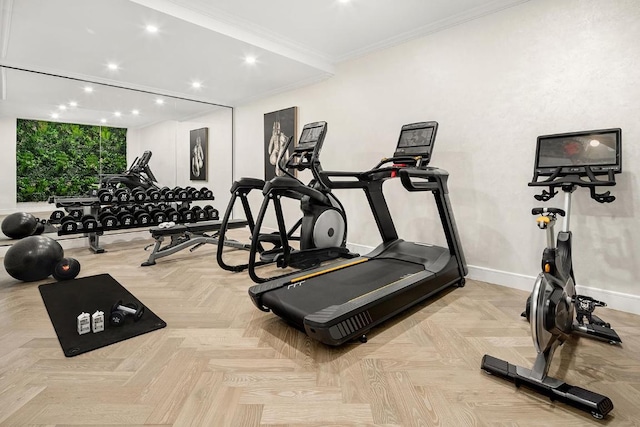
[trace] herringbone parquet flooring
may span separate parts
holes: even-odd
[[[529,368],[535,355],[527,323],[519,317],[527,293],[469,279],[465,288],[454,289],[417,306],[370,333],[368,344],[354,343],[334,349],[310,340],[271,314],[255,309],[246,292],[251,283],[245,273],[229,273],[217,268],[213,244],[160,259],[154,267],[139,267],[148,255],[142,249],[150,240],[106,244],[107,253],[96,255],[85,249],[66,250],[66,255],[78,258],[82,264],[81,277],[108,272],[169,324],[167,328],[71,358],[64,357],[36,286],[44,282],[18,283],[2,271],[0,277],[0,424],[8,426],[37,425],[118,425],[277,426],[535,426],[640,425],[640,317],[607,309],[597,309],[605,320],[610,321],[624,341],[622,348],[577,337],[558,350],[550,374],[610,397],[616,407],[606,420],[596,421],[587,414],[546,399],[481,372],[479,365],[485,352]],[[247,252],[227,249],[230,259],[241,260]]]

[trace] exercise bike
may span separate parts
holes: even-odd
[[[223,237],[226,231],[224,225],[229,219],[237,198],[241,200],[252,237],[249,249],[249,260],[247,264],[232,265],[224,260],[222,248],[218,247],[217,260],[221,268],[231,271],[242,271],[246,269],[253,282],[260,283],[275,277],[263,277],[258,274],[258,267],[270,264],[283,268],[307,269],[337,258],[352,258],[358,256],[346,249],[347,224],[343,206],[334,194],[317,180],[317,174],[321,169],[319,155],[327,130],[327,122],[315,122],[304,126],[298,145],[293,147],[293,137],[289,138],[282,153],[292,152],[286,160],[281,156],[277,163],[283,174],[265,183],[258,179],[244,178],[234,184],[232,188],[233,196],[224,215],[220,236]],[[290,228],[286,229],[281,202],[282,197],[299,200],[302,217]],[[248,193],[259,188],[262,190],[263,200],[259,213],[254,220],[248,201]],[[262,232],[262,224],[272,201],[274,206],[278,230],[272,233]],[[306,185],[292,174],[291,170],[310,170],[314,178]],[[291,246],[291,241],[298,241],[300,246],[296,249]],[[268,244],[273,245],[268,249],[264,248]]]
[[[577,295],[572,262],[572,234],[570,230],[571,198],[573,192],[580,187],[589,189],[591,198],[600,203],[612,203],[616,198],[608,191],[597,194],[598,187],[615,185],[615,174],[621,173],[621,129],[615,129],[544,136],[538,138],[534,177],[528,185],[536,187],[549,187],[534,197],[539,201],[547,201],[558,194],[558,187],[564,194],[564,209],[549,207],[537,207],[532,209],[532,214],[537,216],[538,227],[546,231],[547,245],[542,254],[542,271],[537,277],[523,316],[529,318],[533,341],[538,355],[531,370],[488,355],[483,356],[481,368],[486,372],[514,382],[516,386],[524,385],[549,397],[588,412],[597,419],[603,419],[613,408],[613,403],[608,397],[567,383],[547,375],[555,350],[573,333],[615,344],[623,342],[609,324],[593,314],[595,307],[607,305],[588,296]],[[563,217],[563,226],[556,239],[554,227],[558,217]],[[597,178],[605,175],[604,179]]]

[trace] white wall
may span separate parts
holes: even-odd
[[[545,134],[614,127],[623,128],[623,174],[617,177],[618,184],[612,191],[619,198],[612,204],[601,205],[590,199],[586,190],[575,192],[572,225],[574,233],[574,266],[581,291],[608,301],[611,307],[640,312],[640,245],[637,238],[640,234],[638,180],[640,125],[638,120],[640,92],[640,2],[633,0],[535,0],[384,51],[341,64],[330,80],[236,108],[235,125],[236,145],[235,176],[263,176],[262,114],[292,106],[299,106],[299,127],[308,122],[325,119],[330,125],[321,160],[325,170],[362,170],[370,168],[381,158],[392,154],[402,124],[433,119],[440,123],[432,164],[450,171],[450,195],[472,277],[530,290],[533,276],[537,274],[544,238],[529,210],[540,203],[532,199],[536,191],[526,186],[531,178],[536,137]],[[401,237],[440,244],[444,242],[430,195],[405,193],[394,181],[387,192]],[[349,242],[372,247],[380,241],[361,192],[338,192],[349,217]],[[562,206],[562,197],[554,199],[549,205]]]
[[[16,120],[13,118],[0,118],[0,144],[3,148],[3,154],[0,158],[0,213],[9,213],[15,211],[17,194],[16,193],[16,136]]]
[[[127,136],[127,157],[130,164],[136,156],[140,155],[146,150],[151,150],[153,154],[149,164],[158,181],[158,185],[171,187],[178,186],[184,187],[191,186],[198,188],[205,186],[214,192],[215,202],[208,201],[199,204],[211,204],[219,210],[221,216],[229,200],[229,191],[232,181],[232,109],[225,108],[187,121],[169,121],[139,129],[129,129]],[[190,181],[190,139],[190,131],[204,127],[209,128],[208,160],[208,174],[206,181]]]

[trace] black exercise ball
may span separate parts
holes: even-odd
[[[46,236],[29,236],[12,245],[7,251],[4,260],[4,265],[8,274],[17,279],[23,281],[35,281],[44,279],[51,275],[57,263],[63,258],[64,254],[62,246],[55,240]]]
[[[74,279],[80,272],[80,264],[78,260],[74,258],[63,258],[56,264],[52,273],[53,277],[58,281]]]
[[[38,223],[38,221],[32,214],[24,212],[17,212],[7,216],[2,222],[1,228],[3,233],[8,237],[14,239],[20,239],[32,235],[36,228]]]

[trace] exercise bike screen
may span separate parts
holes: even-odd
[[[429,146],[431,144],[433,133],[433,128],[429,127],[429,128],[414,129],[402,130],[398,144],[398,148],[417,147]]]
[[[614,132],[606,133],[588,134],[577,136],[562,136],[545,138],[541,137],[538,142],[538,154],[536,167],[543,168],[569,167],[578,165],[583,166],[592,166],[617,165],[617,134]]]

